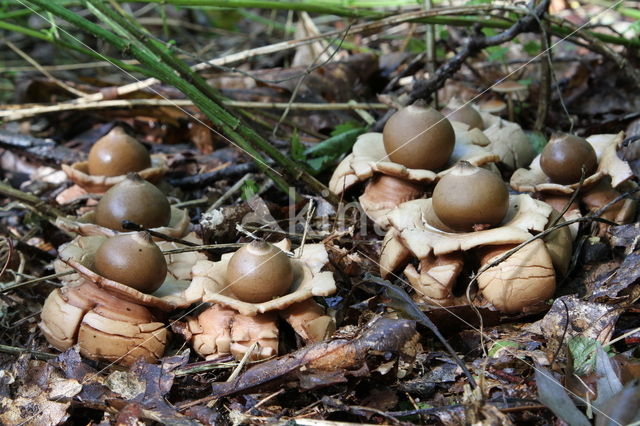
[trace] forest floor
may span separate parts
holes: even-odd
[[[370,0],[281,1],[251,0],[78,1],[8,0],[0,2],[0,282],[0,425],[267,424],[578,424],[616,425],[640,422],[640,226],[636,209],[640,158],[640,13],[632,1],[534,1],[530,2]],[[85,160],[95,142],[119,126],[165,162],[164,175],[153,179],[175,208],[187,211],[190,234],[170,243],[214,264],[246,242],[290,240],[299,260],[315,274],[328,270],[336,289],[304,297],[323,309],[337,329],[317,339],[300,336],[300,330],[273,315],[276,354],[256,361],[251,338],[246,358],[216,351],[207,361],[194,348],[189,323],[219,302],[204,298],[167,309],[146,308],[169,336],[160,361],[101,358],[81,343],[61,352],[50,345],[42,331],[41,312],[49,294],[76,286],[60,262],[60,249],[87,232],[63,224],[93,210],[101,195],[81,188],[66,167]],[[499,104],[491,119],[514,123],[532,155],[540,154],[548,141],[565,132],[593,140],[615,140],[610,168],[598,150],[599,178],[609,186],[605,203],[589,204],[593,183],[584,175],[555,206],[575,222],[550,221],[526,240],[502,241],[516,252],[540,243],[544,226],[573,231],[565,269],[550,265],[555,291],[538,305],[508,309],[492,304],[478,292],[479,259],[472,249],[457,248],[462,262],[451,298],[426,300],[409,274],[445,257],[422,257],[404,246],[407,257],[381,278],[381,253],[390,237],[421,228],[422,216],[411,225],[374,223],[358,201],[370,181],[379,178],[381,158],[364,158],[356,171],[343,161],[363,133],[381,131],[394,112],[419,100],[449,112],[466,102],[488,115],[492,102]],[[509,147],[492,166],[516,197],[512,175],[530,165],[504,160]],[[329,188],[338,163],[347,167],[348,190]],[[549,194],[539,186],[527,192],[539,206]],[[59,324],[73,323],[74,307],[60,311]],[[316,269],[311,258],[316,249],[328,255]],[[496,90],[506,81],[519,85],[515,93]],[[430,198],[434,186],[421,181],[421,197]],[[192,281],[192,258],[185,256],[187,267],[186,286]],[[518,281],[503,271],[507,288]],[[569,216],[574,201],[579,216]]]

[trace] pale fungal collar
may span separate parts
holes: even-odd
[[[90,211],[77,218],[71,217],[58,217],[56,220],[56,226],[66,231],[85,236],[93,235],[114,236],[120,232],[95,224],[95,211]],[[191,225],[189,216],[186,210],[171,206],[171,214],[169,222],[166,226],[151,228],[151,230],[176,238],[181,238],[190,232]]]
[[[414,200],[403,204],[389,213],[389,219],[391,224],[408,250],[420,259],[427,258],[432,252],[436,256],[457,251],[466,251],[482,245],[518,244],[527,240],[533,236],[532,232],[540,232],[544,230],[553,208],[524,194],[510,196],[509,210],[506,217],[500,226],[485,230],[476,232],[456,233],[443,231],[432,226],[434,214],[432,208],[432,199],[426,199]]]
[[[62,169],[73,182],[90,193],[101,193],[105,192],[113,186],[126,179],[126,174],[117,176],[106,176],[90,175],[88,169],[88,161],[83,161],[68,165],[62,164]],[[161,154],[151,155],[151,167],[136,172],[140,177],[153,183],[157,182],[165,175],[168,170],[165,157]]]
[[[328,255],[323,244],[306,244],[303,249],[299,248],[294,251],[294,256],[291,260],[294,274],[293,284],[288,294],[282,296],[263,303],[249,303],[238,300],[229,289],[229,283],[226,277],[227,265],[233,253],[224,254],[220,261],[215,262],[204,260],[197,262],[192,268],[193,281],[181,294],[169,299],[178,306],[186,306],[199,301],[217,303],[234,309],[243,315],[250,316],[275,310],[282,310],[294,304],[311,298],[315,296],[327,296],[337,292],[332,272],[321,272],[320,270],[328,261]],[[287,240],[275,245],[282,249],[290,244]]]
[[[206,259],[205,255],[195,251],[166,255],[168,273],[161,287],[152,294],[145,294],[128,286],[101,276],[93,271],[95,254],[97,250],[107,237],[100,235],[95,236],[80,236],[59,248],[59,258],[53,263],[57,273],[75,270],[77,274],[68,275],[61,278],[63,282],[73,285],[85,279],[114,295],[141,305],[154,307],[168,312],[177,306],[173,303],[176,293],[180,294],[188,287],[191,276],[191,267],[200,260]],[[156,243],[162,251],[186,247],[177,243],[161,241]],[[185,238],[192,242],[199,242],[198,238],[193,234]]]

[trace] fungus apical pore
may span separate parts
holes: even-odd
[[[508,210],[509,200],[507,187],[497,175],[487,170],[474,166],[467,162],[463,161],[458,164],[438,182],[433,193],[433,208],[436,215],[445,225],[456,231],[471,231],[477,226],[485,227],[498,225],[504,218]]]
[[[240,300],[251,303],[261,303],[286,294],[291,286],[293,279],[293,272],[291,262],[285,253],[273,245],[263,241],[254,241],[238,250],[231,258],[227,267],[227,277],[231,290]]]
[[[168,200],[160,190],[152,184],[141,178],[136,174],[129,174],[127,178],[107,191],[100,200],[95,211],[95,220],[96,224],[112,229],[122,231],[122,221],[127,220],[147,228],[165,226],[170,222],[171,210]]]
[[[414,104],[400,110],[390,117],[383,130],[383,136],[384,146],[390,160],[403,165],[408,168],[417,169],[435,170],[443,168],[448,161],[453,151],[455,142],[455,136],[453,128],[448,120],[439,112],[419,101]]]
[[[585,170],[585,178],[594,173],[597,167],[597,157],[594,148],[583,138],[573,135],[567,134],[563,134],[552,139],[545,147],[541,154],[540,161],[540,165],[545,174],[550,178],[552,182],[563,184],[571,184],[576,183],[581,180],[583,166]]]
[[[167,270],[167,263],[160,249],[152,240],[148,233],[135,233],[133,234],[123,234],[108,238],[97,250],[95,256],[95,272],[107,278],[129,286],[144,293],[152,293],[160,287],[166,278]]]
[[[142,170],[151,166],[151,161],[149,152],[143,145],[134,138],[126,134],[120,127],[116,127],[110,132],[95,143],[90,151],[88,159],[88,170],[90,175],[109,176],[119,176],[130,172],[134,172]]]

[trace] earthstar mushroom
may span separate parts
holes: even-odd
[[[383,134],[377,133],[367,133],[359,136],[351,153],[337,167],[329,183],[329,189],[336,194],[341,194],[359,182],[370,180],[359,200],[367,216],[384,229],[389,225],[386,215],[390,210],[403,202],[423,196],[447,170],[412,168],[408,166],[436,166],[441,168],[447,165],[451,166],[462,159],[476,165],[482,165],[502,160],[500,156],[492,151],[493,142],[479,129],[457,122],[449,122],[436,111],[419,104],[402,109],[395,116],[399,118],[388,123]],[[527,136],[514,135],[511,127],[505,128],[501,121],[496,123],[483,115],[483,121],[491,124],[492,131],[498,134],[498,143],[507,145],[502,150],[505,160],[511,162],[514,150],[511,146],[512,141],[516,141],[516,145],[522,144],[522,139],[528,145]],[[413,157],[424,157],[421,164],[405,163],[396,162],[394,155],[387,155],[389,150],[405,153],[408,148],[414,149]],[[441,142],[435,143],[430,139],[431,131],[437,131],[434,136],[445,135],[445,143],[440,147]],[[412,124],[406,127],[413,130],[396,131],[401,125],[398,121],[404,117]],[[453,128],[455,140],[452,151],[449,150],[449,127]],[[442,164],[442,151],[448,156]],[[402,139],[397,135],[404,135],[406,143],[401,143]],[[438,123],[431,130],[428,123]],[[435,156],[429,152],[431,148],[436,152]],[[393,135],[393,144],[387,141]],[[428,159],[432,164],[426,164]],[[528,156],[524,154],[517,157]]]
[[[144,179],[154,183],[160,180],[168,170],[165,159],[162,155],[150,155],[145,147],[132,137],[127,135],[121,127],[114,127],[111,131],[96,142],[89,154],[88,161],[82,161],[69,165],[63,164],[62,169],[73,182],[87,192],[92,193],[102,193],[126,178],[126,174],[130,172],[136,172]]]
[[[57,349],[64,350],[75,344],[79,345],[81,354],[91,359],[129,365],[139,358],[151,363],[163,355],[168,333],[162,320],[163,313],[176,308],[166,297],[183,291],[189,285],[191,265],[206,257],[200,253],[192,252],[166,255],[160,260],[147,259],[150,245],[152,251],[158,249],[148,236],[140,234],[123,234],[117,237],[93,236],[81,236],[59,248],[59,259],[53,262],[57,273],[72,271],[76,273],[61,278],[65,285],[50,294],[43,305],[40,327],[48,342]],[[114,279],[126,280],[117,274],[107,277],[95,272],[98,264],[109,261],[129,263],[130,276],[136,279],[128,284]],[[163,283],[152,295],[138,290],[152,291],[157,285],[155,281],[162,271],[164,264]],[[164,248],[178,248],[176,243],[159,242]],[[111,249],[118,250],[120,245],[125,245],[124,253],[113,253]],[[100,260],[102,247],[108,250],[105,259]],[[152,278],[151,285],[143,280]],[[116,241],[115,247],[111,246],[110,241]]]
[[[100,235],[111,236],[124,230],[123,221],[127,220],[148,229],[176,238],[181,238],[188,234],[190,229],[190,219],[186,210],[176,208],[170,205],[166,197],[156,186],[141,178],[136,173],[131,173],[123,180],[109,189],[102,197],[94,210],[86,213],[77,218],[71,217],[60,217],[56,219],[56,225],[65,230],[82,235]]]
[[[161,251],[153,241],[148,233],[134,233],[117,235],[107,239],[101,244],[95,254],[95,271],[101,275],[112,280],[120,282],[144,293],[152,293],[160,287],[166,278],[167,270],[167,263]]]
[[[457,104],[445,107],[442,111],[442,114],[449,120],[463,123],[469,126],[470,130],[476,128],[480,130],[484,130],[484,124],[483,119],[479,112],[469,103],[465,103],[459,107]]]
[[[204,260],[197,262],[192,269],[193,278],[190,286],[177,296],[167,299],[178,306],[184,307],[197,302],[209,302],[213,305],[194,318],[189,318],[183,332],[186,338],[192,340],[195,350],[203,357],[214,358],[222,354],[231,353],[239,360],[256,340],[260,345],[260,351],[251,355],[260,359],[277,354],[279,332],[275,322],[278,314],[288,321],[305,342],[314,342],[324,339],[335,327],[334,321],[312,297],[332,295],[337,289],[331,272],[320,271],[328,261],[327,251],[322,244],[307,244],[294,251],[294,257],[290,258],[284,253],[290,250],[290,241],[284,240],[274,245],[264,242],[256,242],[248,244],[235,253],[224,254],[218,262]],[[251,270],[229,272],[246,255],[254,256],[256,252],[262,263],[268,266],[270,261],[276,259],[274,267],[284,259],[289,262],[291,270],[291,282],[288,269],[271,275],[275,280],[271,282],[279,288],[267,297],[270,292],[260,288],[258,302],[246,301],[248,290],[243,288],[239,293],[234,281],[242,281],[244,275],[251,275]],[[267,284],[261,280],[257,287]],[[258,282],[257,275],[252,278]],[[247,263],[254,263],[254,258]],[[284,287],[286,294],[281,294]],[[264,256],[267,251],[272,254]]]
[[[384,127],[383,132],[384,147],[389,160],[412,169],[439,170],[446,165],[453,150],[455,142],[455,134],[449,121],[439,112],[422,101],[419,101],[409,106],[401,109],[391,116]]]
[[[168,225],[171,215],[171,210],[168,200],[157,187],[135,174],[129,174],[126,179],[111,188],[103,195],[95,209],[95,224],[119,231],[124,231],[122,221],[127,220],[148,228],[154,228]]]
[[[246,302],[255,303],[265,302],[287,293],[293,281],[293,273],[291,264],[286,254],[279,248],[264,241],[256,240],[244,246],[234,253],[227,266],[227,277],[230,283],[230,291],[239,299]]]
[[[563,184],[570,184],[577,183],[580,179],[584,169],[584,176],[587,177],[594,173],[597,167],[597,158],[594,148],[583,138],[569,134],[563,134],[552,138],[543,150],[540,156],[540,165],[545,174],[550,178],[552,182]]]
[[[88,160],[88,170],[90,175],[115,176],[124,175],[131,172],[138,172],[151,166],[151,159],[149,153],[145,147],[134,138],[128,135],[119,127],[115,127],[112,131],[97,141],[92,147],[89,153]]]
[[[40,327],[47,341],[58,350],[63,351],[77,343],[81,354],[91,359],[127,365],[132,364],[136,359],[141,358],[148,362],[153,362],[163,355],[167,339],[167,329],[147,307],[120,298],[113,295],[87,280],[82,280],[74,285],[68,285],[60,289],[55,289],[47,298],[42,308]]]
[[[558,155],[567,160],[566,166],[573,171],[567,180],[559,179],[566,183],[555,182],[543,169],[543,154],[534,158],[528,169],[522,168],[515,171],[510,180],[511,187],[517,191],[532,193],[538,198],[554,205],[557,210],[561,204],[560,211],[567,204],[575,191],[580,188],[579,194],[565,215],[565,219],[581,217],[580,207],[593,212],[606,205],[621,193],[615,189],[632,185],[629,181],[634,175],[628,163],[620,158],[617,153],[624,136],[623,132],[616,134],[589,135],[586,140],[595,153],[597,163],[594,171],[590,174],[591,162],[590,149],[580,149],[581,152],[586,152],[579,161],[575,161],[576,151],[569,149],[567,155]],[[623,224],[633,220],[637,203],[631,199],[626,199],[612,207],[605,215],[609,219]],[[562,148],[576,143],[576,137],[560,136],[549,142],[550,150],[557,146]],[[587,163],[587,167],[584,179],[580,185],[580,178],[582,165]],[[601,232],[606,229],[606,224],[600,224]],[[572,230],[575,236],[577,229],[577,224]],[[582,144],[581,137],[577,143]],[[557,151],[565,152],[564,148]],[[557,163],[557,168],[562,163]]]
[[[380,260],[382,276],[404,269],[405,276],[423,300],[443,306],[465,303],[463,298],[454,295],[454,286],[458,280],[463,278],[462,271],[467,270],[467,262],[475,258],[480,268],[488,264],[506,251],[542,232],[553,220],[553,209],[547,204],[533,199],[526,194],[509,196],[509,207],[505,218],[495,227],[473,232],[455,232],[439,228],[439,220],[434,212],[433,199],[422,199],[406,202],[388,214],[391,226],[385,239]],[[513,313],[533,310],[544,305],[555,289],[556,275],[566,271],[571,257],[571,238],[567,228],[563,227],[546,236],[543,241],[532,242],[496,266],[490,268],[478,276],[479,292],[497,309],[507,313]],[[417,258],[417,267],[410,261]]]
[[[481,227],[487,227],[494,226],[501,222],[507,213],[509,200],[506,186],[497,175],[487,170],[472,165],[466,161],[462,161],[449,171],[446,175],[442,177],[436,185],[432,196],[434,212],[438,219],[448,227],[456,231],[467,231]]]

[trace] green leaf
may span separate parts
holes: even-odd
[[[259,188],[257,184],[254,180],[250,179],[246,179],[242,187],[242,196],[241,194],[242,199],[246,201],[258,194]]]
[[[484,35],[489,37],[494,36],[497,34],[497,30],[490,28],[482,28],[481,30]]]
[[[569,340],[567,346],[573,359],[573,369],[575,374],[579,376],[586,375],[592,372],[595,368],[596,354],[599,344],[596,340],[587,337],[577,336]]]
[[[488,54],[488,59],[491,61],[496,62],[498,61],[503,62],[508,51],[508,47],[495,46],[491,46],[486,49],[486,50]]]
[[[411,38],[407,44],[406,48],[407,52],[415,54],[424,52],[426,49],[426,44],[424,40],[422,39],[415,38]]]
[[[528,54],[532,56],[536,55],[540,52],[541,48],[541,47],[540,43],[534,40],[529,40],[531,41],[526,42],[522,47],[524,51]]]
[[[491,347],[488,353],[489,357],[497,357],[502,350],[507,349],[507,350],[511,348],[516,349],[519,347],[518,343],[512,341],[506,340],[499,340],[494,343]]]
[[[311,170],[312,174],[317,174],[324,170],[329,166],[333,164],[334,160],[334,156],[325,156],[327,155],[316,158],[307,159],[306,164]]]
[[[353,121],[347,121],[336,126],[332,132],[331,131],[331,136],[337,136],[350,130],[356,129],[361,127],[360,123]]]
[[[348,152],[351,148],[359,135],[365,132],[365,128],[361,127],[352,129],[327,139],[304,151],[305,156],[317,157],[327,155],[336,158],[342,154]]]
[[[638,20],[629,25],[629,27],[622,33],[626,35],[629,31],[631,34],[631,36],[638,36],[639,33],[640,35],[640,20]]]

